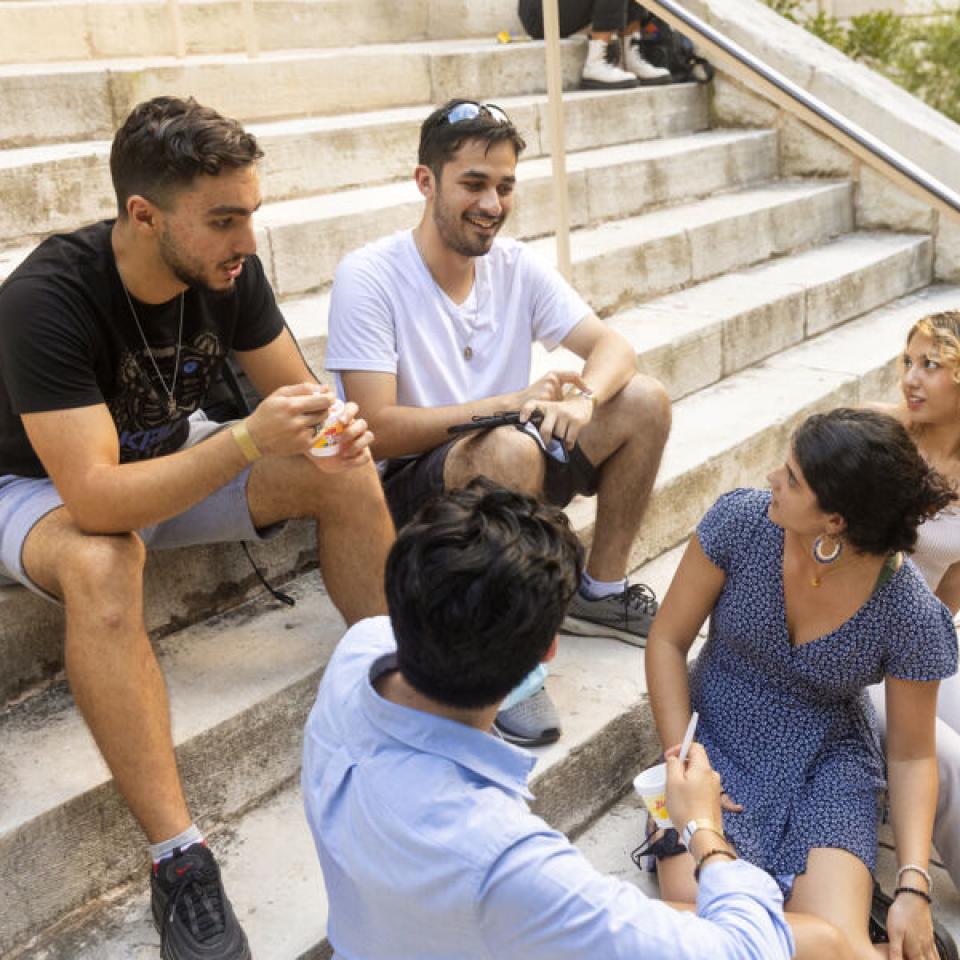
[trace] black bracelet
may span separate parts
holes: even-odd
[[[737,859],[737,855],[727,849],[713,848],[702,855],[696,862],[694,873],[694,878],[698,883],[700,877],[701,869],[705,861],[714,856],[719,855],[727,857],[732,861]]]
[[[926,900],[928,904],[932,904],[932,899],[930,894],[922,889],[910,886],[897,886],[894,891],[894,899],[901,893],[910,893],[921,897]]]

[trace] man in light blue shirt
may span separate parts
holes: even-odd
[[[694,827],[689,846],[702,869],[696,915],[647,898],[637,888],[597,872],[563,836],[529,811],[527,781],[536,759],[489,733],[501,700],[538,662],[552,654],[558,627],[582,572],[582,550],[561,511],[482,480],[432,502],[401,532],[387,562],[389,616],[361,621],[347,632],[327,667],[306,731],[303,776],[306,809],[324,871],[330,909],[328,933],[339,960],[641,960],[784,960],[793,955],[794,941],[778,887],[766,873],[737,858],[720,833],[720,786],[701,747],[694,745],[687,763],[668,757],[668,802],[674,820]],[[851,956],[844,942],[826,925],[795,923],[797,956],[826,960]]]

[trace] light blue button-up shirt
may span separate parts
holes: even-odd
[[[389,702],[378,695],[371,680],[395,666],[395,643],[388,618],[363,620],[347,632],[328,665],[306,728],[302,782],[307,814],[321,861],[329,900],[328,936],[340,960],[697,960],[788,960],[794,945],[783,916],[780,890],[768,875],[745,862],[715,861],[702,872],[696,914],[678,912],[643,895],[636,887],[597,872],[566,838],[528,810],[528,778],[536,761],[532,755],[475,728]]]

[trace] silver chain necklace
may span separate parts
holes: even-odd
[[[179,371],[182,343],[185,291],[181,293],[180,300],[179,323],[174,370],[171,383],[169,387],[162,375],[153,352],[148,342],[133,304],[132,299],[121,276],[121,284],[127,300],[128,305],[156,375],[167,396],[167,415],[172,418],[177,415],[178,405],[175,393]]]
[[[479,309],[480,299],[477,287],[477,277],[475,268],[472,290],[474,297],[474,313],[472,325],[468,320],[464,320],[469,332],[462,349],[462,354],[465,360],[469,362],[475,355],[471,344],[476,333],[479,320]],[[446,301],[453,302],[437,282],[421,248],[418,236],[413,232],[414,243],[421,260],[429,276],[446,314],[450,316],[451,312],[446,305]]]

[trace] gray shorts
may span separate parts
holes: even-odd
[[[160,523],[137,531],[147,548],[153,550],[213,543],[271,539],[283,529],[283,523],[260,529],[254,527],[247,500],[246,487],[250,471],[248,467],[224,486],[183,513]],[[49,513],[64,504],[50,478],[28,478],[11,475],[0,476],[0,586],[12,583],[20,583],[44,598],[59,601],[32,582],[23,569],[22,558],[23,545],[34,526]],[[208,420],[201,410],[190,417],[190,432],[184,447],[192,446],[212,436],[227,425]]]

